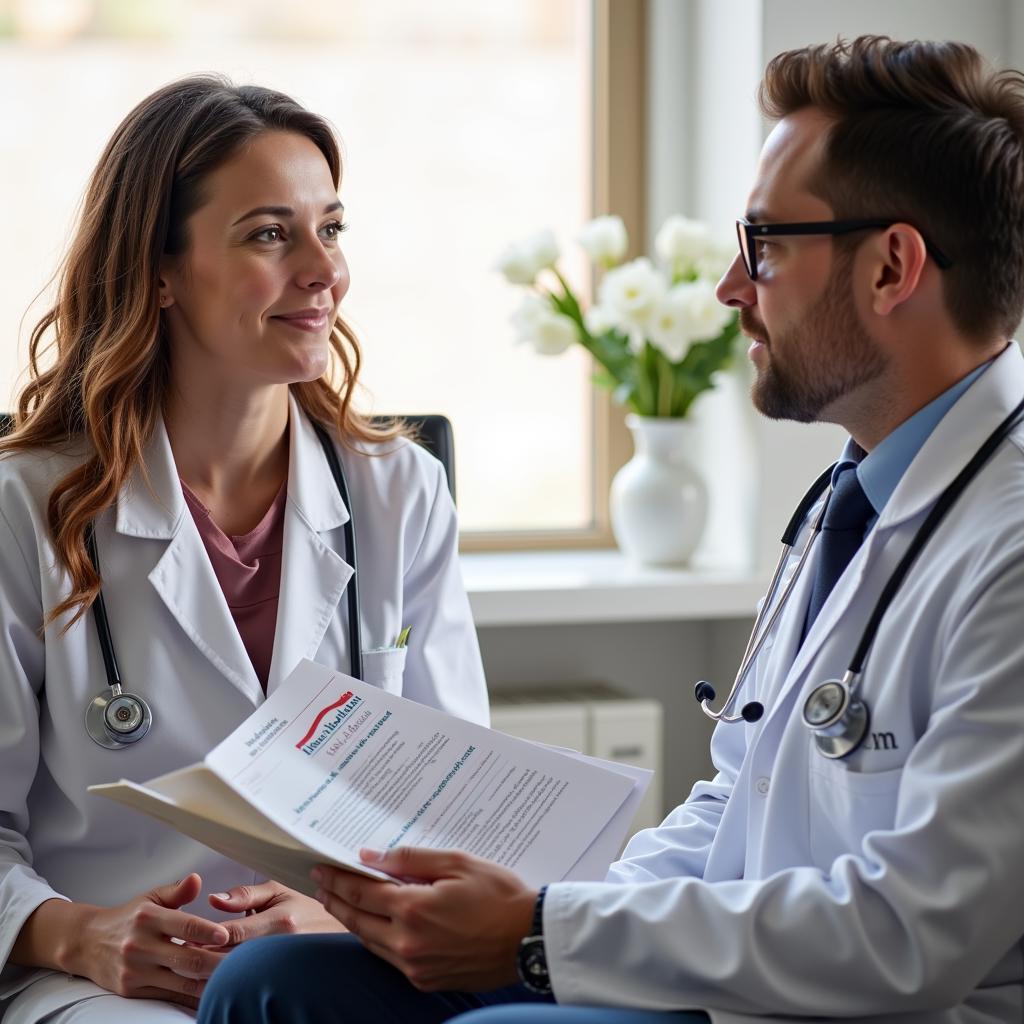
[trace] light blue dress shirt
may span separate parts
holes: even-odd
[[[864,532],[870,532],[908,467],[940,421],[958,400],[992,363],[985,362],[917,412],[887,436],[867,455],[852,438],[848,440],[841,456],[833,471],[832,480],[833,486],[842,472],[855,465],[859,482],[876,513]]]

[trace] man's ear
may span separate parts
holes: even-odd
[[[905,223],[895,223],[879,235],[874,251],[875,261],[872,284],[872,309],[878,316],[887,316],[912,297],[917,290],[927,259],[927,251],[923,238],[917,229]]]

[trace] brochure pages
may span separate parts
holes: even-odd
[[[358,862],[360,847],[390,848],[401,845],[462,849],[509,867],[532,885],[568,877],[600,878],[617,851],[651,773],[604,762],[507,736],[386,692],[311,661],[304,661],[266,701],[200,763],[140,785],[125,781],[89,789],[151,815],[225,855],[301,891],[312,893],[308,872],[316,862],[332,863],[371,875],[378,873]]]

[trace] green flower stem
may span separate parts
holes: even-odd
[[[662,353],[657,354],[657,368],[659,383],[658,416],[667,417],[672,415],[672,403],[673,379],[672,366]]]
[[[611,329],[595,336],[587,329],[579,300],[557,268],[550,268],[559,287],[549,289],[541,285],[533,286],[536,292],[547,299],[556,312],[569,318],[577,327],[577,339],[598,365],[592,378],[595,385],[611,391],[615,401],[642,416],[669,417],[685,417],[697,396],[714,386],[714,375],[731,361],[739,330],[735,315],[716,338],[693,344],[682,361],[674,363],[646,340],[638,353],[632,350],[626,335],[617,329]],[[683,280],[696,279],[696,272],[683,267]]]

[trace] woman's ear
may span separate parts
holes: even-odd
[[[876,252],[877,261],[872,283],[872,309],[878,316],[887,316],[912,297],[916,291],[927,260],[927,252],[923,238],[915,228],[903,223],[896,223],[887,228],[879,237]]]
[[[161,273],[158,279],[158,299],[160,308],[169,308],[174,302],[170,284],[167,274]]]

